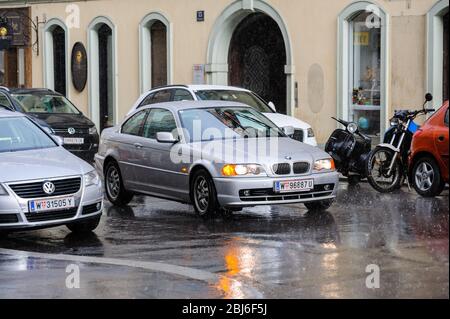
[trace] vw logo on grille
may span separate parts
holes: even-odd
[[[72,135],[76,133],[76,130],[75,129],[71,127],[72,128],[68,128],[68,132],[71,136]]]
[[[55,191],[55,185],[51,182],[45,182],[42,187],[43,191],[47,194],[50,195],[54,193]]]

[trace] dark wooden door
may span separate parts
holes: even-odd
[[[112,75],[112,66],[110,65],[111,49],[110,44],[112,34],[112,30],[106,25],[102,25],[98,30],[99,48],[99,87],[100,121],[100,130],[111,126],[112,116],[111,108],[112,109],[110,94],[112,94],[110,87],[110,83]]]
[[[228,58],[229,70],[229,81],[230,85],[242,87],[255,92],[267,101],[273,101],[277,108],[280,113],[286,113],[286,76],[284,70],[286,63],[286,49],[282,34],[276,22],[268,16],[262,13],[254,13],[245,18],[237,27],[233,34],[230,46]]]
[[[65,35],[65,31],[61,27],[57,26],[52,32],[53,40],[53,48],[54,70],[54,88],[56,92],[66,95],[66,49],[65,42],[66,40]]]

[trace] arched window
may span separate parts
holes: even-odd
[[[450,85],[448,76],[449,70],[448,40],[449,36],[449,4],[448,0],[441,0],[434,5],[427,14],[427,91],[433,94],[433,106],[437,108],[441,106],[444,101],[449,99],[449,87]]]
[[[117,99],[116,76],[116,33],[114,25],[109,18],[102,17],[98,17],[88,26],[88,46],[89,76],[89,100],[90,114],[94,122],[100,130],[115,125],[118,119],[116,103]]]
[[[379,136],[384,132],[387,102],[386,95],[387,88],[386,77],[387,35],[386,37],[387,16],[379,7],[369,2],[355,2],[346,8],[339,16],[338,41],[338,105],[338,116],[350,121],[354,121],[359,124],[361,131],[372,136]]]
[[[67,52],[68,42],[68,38],[67,29],[64,23],[58,19],[51,19],[46,25],[44,31],[45,34],[44,39],[44,83],[46,87],[66,96],[68,92],[67,86],[69,74],[67,68],[69,64]]]
[[[172,80],[172,47],[171,24],[167,18],[161,13],[150,13],[140,22],[140,91],[144,92],[154,87],[171,84]]]

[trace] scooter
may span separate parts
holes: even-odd
[[[378,145],[371,153],[367,165],[367,179],[371,186],[376,190],[382,193],[388,193],[400,188],[408,175],[408,155],[411,145],[413,134],[420,128],[413,120],[419,115],[436,111],[433,109],[425,109],[426,102],[432,101],[433,97],[429,92],[425,96],[425,101],[421,110],[396,110],[394,116],[391,120],[391,126],[384,135],[384,143]]]
[[[348,180],[349,184],[357,184],[362,179],[366,177],[366,172],[367,162],[371,149],[371,138],[360,132],[357,124],[353,122],[349,122],[332,117],[336,121],[345,126],[345,129],[337,129],[332,133],[325,146],[325,150],[334,160],[337,171],[349,179]]]

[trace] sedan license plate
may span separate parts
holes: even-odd
[[[306,180],[299,180],[279,181],[275,182],[274,187],[274,191],[278,193],[295,192],[308,191],[314,188],[314,181],[313,179],[310,179]]]
[[[73,145],[79,145],[84,144],[84,138],[65,138],[63,139],[64,143],[64,144]]]
[[[74,197],[69,197],[65,198],[51,199],[29,201],[29,212],[34,213],[57,210],[73,208],[75,207],[75,202]]]

